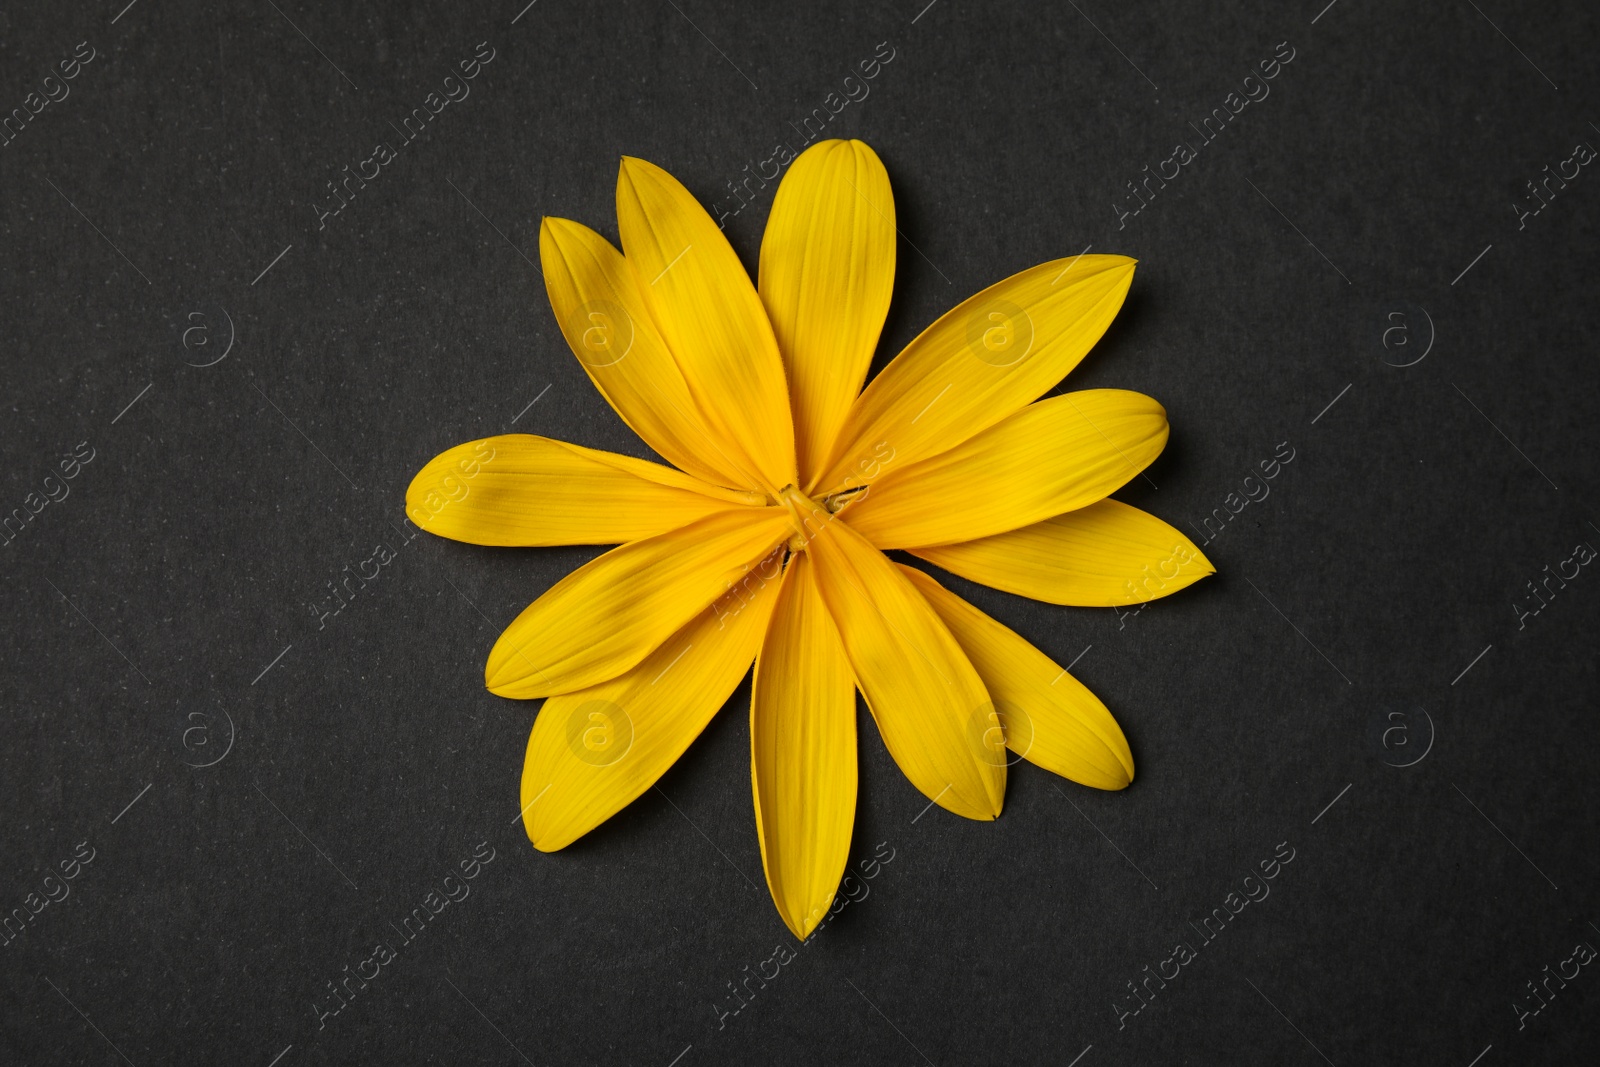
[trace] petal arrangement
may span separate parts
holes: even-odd
[[[753,799],[767,882],[783,922],[803,940],[828,913],[848,859],[857,795],[856,690],[861,692],[891,757],[928,800],[969,819],[992,820],[1001,812],[1008,765],[1020,757],[1086,786],[1115,791],[1133,780],[1133,760],[1123,733],[1102,702],[1045,654],[923,573],[884,555],[897,548],[973,581],[1055,604],[1106,607],[1163,597],[1214,571],[1197,547],[1168,523],[1108,497],[1158,456],[1169,434],[1164,408],[1141,394],[1104,388],[1040,398],[1076,366],[1116,316],[1133,277],[1133,259],[1092,254],[1044,263],[999,282],[939,317],[864,387],[893,291],[897,230],[888,175],[875,153],[861,141],[818,142],[795,160],[776,193],[754,284],[704,208],[664,169],[625,157],[616,189],[621,253],[593,229],[546,217],[539,244],[549,299],[562,332],[599,392],[668,466],[525,434],[464,443],[428,462],[407,490],[407,511],[421,528],[484,546],[618,545],[549,588],[510,624],[488,655],[486,685],[502,697],[546,699],[532,727],[521,785],[524,825],[535,848],[553,852],[582,836],[650,788],[696,738],[754,664],[750,727]]]

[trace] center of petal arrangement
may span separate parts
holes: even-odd
[[[792,484],[779,490],[779,502],[790,512],[790,520],[794,533],[788,542],[790,550],[794,552],[803,551],[808,543],[832,517],[829,509],[811,499]]]

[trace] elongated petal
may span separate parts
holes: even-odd
[[[764,483],[756,487],[772,492],[796,482],[793,427],[781,358],[766,313],[746,271],[716,224],[687,190],[667,172],[641,159],[623,158],[616,195],[621,243],[638,285],[707,422],[751,462]]]
[[[1149,397],[1134,392],[1107,389],[1068,393],[1038,402],[958,446],[919,463],[892,468],[842,513],[851,526],[880,548],[910,548],[966,541],[1026,526],[1102,499],[1139,473],[1160,453],[1169,435],[1164,409]]]
[[[846,865],[854,820],[857,790],[857,764],[854,678],[835,626],[815,586],[809,554],[792,556],[756,667],[751,706],[752,781],[757,828],[769,890],[783,920],[797,938],[804,940],[828,912]]]
[[[486,665],[486,685],[497,695],[525,699],[575,691],[615,677],[638,664],[681,627],[749,573],[790,531],[787,512],[780,508],[761,509],[741,507],[720,512],[686,526],[609,551],[564,578],[522,612],[496,642]]]
[[[855,675],[888,750],[907,777],[927,797],[948,810],[971,819],[988,820],[998,816],[1003,804],[1006,766],[984,747],[983,723],[990,701],[981,679],[946,626],[894,564],[841,521],[831,521],[818,529],[807,547],[816,564],[815,579],[840,634]]]
[[[1167,596],[1216,571],[1212,564],[1182,532],[1143,510],[1109,499],[1026,527],[964,543],[914,549],[915,554],[947,570],[982,584],[1054,604],[1102,607],[1139,603]]]
[[[1016,754],[1052,772],[1093,788],[1119,791],[1131,782],[1134,772],[1132,756],[1122,730],[1100,700],[1070,674],[1020,636],[947,590],[932,578],[910,567],[901,568],[948,626],[983,679],[994,702],[994,723],[1003,729],[1007,746]]]
[[[791,165],[776,193],[760,251],[759,289],[785,363],[791,394],[799,471],[802,482],[817,473],[865,379],[887,313],[893,287],[897,236],[893,198],[885,168],[871,148],[859,141],[828,140],[809,147]]]
[[[717,488],[666,466],[533,435],[511,434],[464,443],[436,456],[416,475],[406,493],[407,514],[419,528],[441,536],[482,545],[529,546],[620,543],[650,537],[726,509],[729,504],[762,502],[751,495]]]
[[[1135,260],[1115,255],[1085,255],[1042,264],[999,282],[947,312],[907,346],[864,390],[842,426],[824,474],[808,483],[810,496],[823,496],[870,482],[897,465],[913,463],[955,446],[1031,403],[1062,379],[1099,339],[1118,311],[1132,279]],[[882,462],[886,451],[894,460]]]
[[[752,488],[757,484],[748,464],[719,440],[704,421],[675,360],[656,327],[624,257],[603,236],[573,221],[546,217],[541,226],[540,251],[547,292],[559,328],[596,387],[629,426],[659,454],[684,471],[717,485]]]
[[[653,784],[679,758],[737,687],[758,650],[778,588],[775,563],[771,579],[726,595],[683,628],[637,666],[615,679],[572,693],[549,698],[539,712],[529,739],[521,785],[524,827],[536,848],[547,852],[561,849],[625,807]]]

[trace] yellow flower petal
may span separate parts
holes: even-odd
[[[533,435],[510,434],[465,443],[436,456],[416,475],[407,491],[407,514],[419,528],[437,535],[481,545],[528,546],[623,543],[663,533],[739,503],[760,504],[751,494],[716,488],[666,466]]]
[[[638,285],[707,422],[750,461],[762,483],[748,486],[772,492],[796,482],[793,428],[782,363],[768,318],[748,274],[716,224],[686,189],[666,171],[642,160],[625,157],[620,168],[617,191],[618,224],[623,248]]]
[[[1005,763],[983,748],[989,697],[982,682],[949,630],[895,565],[841,521],[830,521],[817,529],[807,548],[816,563],[815,579],[838,630],[857,680],[890,754],[913,784],[938,805],[967,818],[990,821],[1002,811],[1005,781]]]
[[[902,466],[897,462],[842,513],[851,526],[880,548],[909,548],[966,541],[1029,525],[1102,499],[1145,468],[1162,450],[1169,434],[1164,409],[1153,399],[1131,391],[1103,389],[1068,393],[1035,403],[964,443],[918,463]]]
[[[893,198],[886,171],[874,152],[861,141],[828,140],[811,146],[792,163],[776,193],[760,251],[759,290],[785,363],[790,388],[800,479],[805,481],[819,469],[865,379],[884,322],[893,289],[897,236]]]
[[[546,217],[540,229],[540,252],[547,293],[559,328],[595,386],[635,433],[669,462],[703,480],[718,485],[752,487],[756,484],[748,462],[719,442],[702,417],[677,364],[658,331],[624,257],[603,236],[573,221]]]
[[[540,710],[529,739],[521,785],[524,827],[536,848],[548,852],[563,848],[631,803],[672,766],[734,691],[755,657],[777,595],[777,561],[773,559],[769,582],[754,581],[719,600],[630,671],[599,685],[548,699]]]
[[[1132,756],[1122,730],[1100,700],[1062,668],[1020,636],[939,585],[934,579],[910,567],[901,568],[948,626],[985,682],[994,703],[990,726],[1002,728],[1007,746],[1016,754],[1044,768],[1087,786],[1107,790],[1121,790],[1131,782],[1134,772]]]
[[[752,566],[792,533],[786,509],[739,507],[720,512],[686,526],[613,549],[568,575],[525,609],[497,640],[486,665],[486,685],[497,695],[525,699],[574,691],[615,677],[638,664],[682,626],[748,574]]]
[[[809,495],[824,496],[873,481],[879,472],[936,455],[1006,418],[1046,392],[1075,367],[1113,320],[1131,283],[1135,261],[1118,255],[1086,255],[1042,264],[1001,281],[960,304],[923,331],[865,389],[848,416],[831,453],[827,471],[809,483]],[[886,450],[892,450],[893,460],[878,463]]]
[[[757,660],[751,703],[752,778],[757,830],[769,889],[783,921],[803,941],[828,913],[847,863],[858,793],[854,678],[838,634],[815,585],[808,553],[793,556],[784,575],[769,629]]]
[[[1029,526],[965,543],[915,549],[913,553],[957,575],[1015,594],[1057,604],[1091,607],[1104,607],[1140,603],[1167,596],[1216,571],[1212,564],[1183,533],[1156,517],[1124,503],[1108,499]]]

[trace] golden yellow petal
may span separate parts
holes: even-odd
[[[897,236],[892,192],[885,169],[873,150],[861,141],[827,140],[809,147],[791,165],[775,195],[760,251],[759,290],[784,360],[791,396],[800,479],[804,481],[817,473],[865,379],[887,312],[893,288]]]
[[[1035,403],[954,448],[915,464],[891,467],[842,513],[851,526],[880,548],[909,548],[966,541],[1025,526],[1104,498],[1140,472],[1162,451],[1169,433],[1164,408],[1148,396],[1123,390],[1102,389],[1063,394]]]
[[[747,457],[761,483],[751,486],[772,493],[796,482],[793,428],[783,366],[769,320],[749,276],[716,224],[687,190],[667,172],[643,160],[625,157],[619,173],[617,192],[618,223],[623,248],[639,288],[708,425],[719,431],[728,449]]]
[[[914,549],[915,554],[962,577],[1015,594],[1062,605],[1102,607],[1140,603],[1167,596],[1216,571],[1194,542],[1173,526],[1131,505],[1108,499],[1029,526],[964,543]]]
[[[974,668],[948,629],[899,569],[842,521],[830,521],[817,528],[806,550],[814,557],[816,582],[838,630],[859,686],[871,710],[888,751],[912,783],[933,802],[968,819],[990,820],[1002,811],[1005,782],[1005,763],[984,747],[990,698]]]
[[[786,509],[735,507],[662,534],[615,548],[568,575],[525,609],[497,640],[486,665],[486,685],[498,695],[522,699],[572,692],[615,677],[638,664],[681,627],[750,573],[751,568],[791,533]]]
[[[751,706],[752,781],[757,829],[768,886],[782,919],[797,938],[804,940],[827,914],[848,860],[857,796],[857,757],[854,677],[837,632],[813,580],[808,553],[793,556],[784,574],[774,613],[756,665]]]
[[[616,678],[573,693],[551,697],[542,706],[530,736],[521,784],[524,827],[536,848],[547,852],[561,849],[625,807],[652,785],[678,759],[738,686],[760,645],[777,592],[777,564],[774,559],[767,582],[755,578],[708,608],[632,669]]]
[[[826,471],[808,483],[809,494],[821,497],[874,481],[884,471],[933,456],[990,427],[1038,398],[1071,371],[1107,328],[1120,307],[1132,279],[1135,261],[1124,256],[1085,255],[1042,264],[999,282],[952,309],[921,333],[869,384],[850,411],[831,452]]]
[[[983,679],[994,702],[989,727],[1003,731],[1006,745],[1020,757],[1083,785],[1106,790],[1121,790],[1131,782],[1134,772],[1132,756],[1121,729],[1102,702],[1072,676],[1020,636],[939,585],[934,579],[910,567],[901,568],[948,626]]]
[[[595,386],[629,426],[659,454],[684,471],[712,484],[751,488],[757,483],[748,461],[719,441],[700,413],[677,364],[658,331],[624,257],[603,236],[573,221],[546,217],[541,226],[540,251],[547,293],[559,328]]]
[[[533,435],[509,434],[468,442],[441,453],[421,469],[406,492],[407,514],[419,528],[437,535],[481,545],[530,546],[620,543],[653,536],[704,517],[738,503],[759,504],[754,496],[712,486],[666,466]]]

